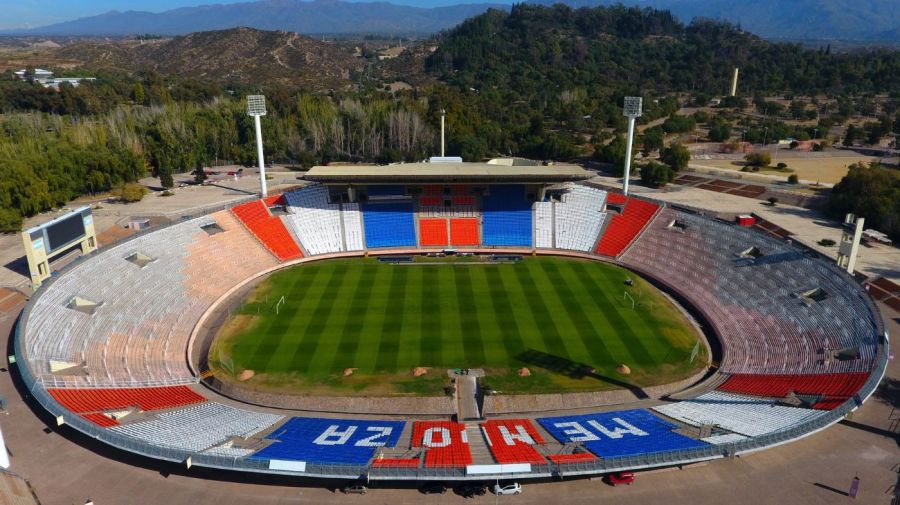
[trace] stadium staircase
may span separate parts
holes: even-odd
[[[232,211],[251,233],[274,255],[280,260],[285,261],[302,257],[302,253],[299,247],[280,219],[270,214],[266,205],[262,199],[233,207]]]

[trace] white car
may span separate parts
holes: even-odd
[[[513,483],[501,486],[498,482],[493,488],[494,494],[499,495],[517,495],[522,493],[522,486],[518,483]]]

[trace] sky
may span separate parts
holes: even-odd
[[[245,2],[250,0],[145,0],[141,1],[117,0],[0,0],[0,29],[32,28],[104,13],[113,10],[125,11],[132,10],[158,12],[181,7],[214,4],[221,4]],[[450,5],[461,3],[475,3],[483,0],[390,0],[391,3],[424,6]]]

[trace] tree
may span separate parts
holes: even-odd
[[[14,233],[20,231],[22,226],[23,218],[16,209],[6,208],[0,207],[0,232],[7,233]]]
[[[663,148],[664,144],[664,135],[662,129],[658,127],[656,127],[645,130],[642,138],[643,148],[643,154],[646,156],[655,151]]]
[[[641,181],[646,185],[650,187],[656,188],[664,186],[672,181],[675,175],[675,171],[667,165],[651,161],[651,162],[640,168]]]
[[[788,176],[787,181],[790,184],[797,184],[799,183],[799,179],[797,175],[798,174],[792,174]]]
[[[767,152],[754,152],[746,155],[744,158],[750,166],[759,167],[766,166],[770,165],[771,161],[771,154]]]
[[[194,181],[199,184],[207,180],[207,176],[202,163],[199,159],[196,162],[195,167],[193,173],[194,177]]]
[[[661,152],[660,159],[663,163],[667,164],[670,168],[676,172],[678,172],[688,167],[691,158],[690,153],[686,147],[678,143],[675,143]]]
[[[728,140],[732,133],[732,128],[729,122],[717,119],[710,125],[709,133],[708,135],[711,142],[724,142]]]

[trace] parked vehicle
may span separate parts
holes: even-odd
[[[365,485],[358,484],[354,485],[349,485],[344,487],[341,491],[345,494],[367,494],[368,489]]]
[[[518,483],[512,483],[504,485],[498,483],[494,485],[493,492],[497,495],[517,495],[522,493],[523,487]]]
[[[481,496],[485,495],[487,491],[487,487],[483,484],[479,483],[469,483],[461,486],[457,491],[461,496],[468,498],[477,496]]]
[[[419,488],[419,491],[423,494],[444,494],[449,489],[444,484],[440,483],[429,483]]]
[[[635,481],[635,474],[632,472],[616,472],[618,473],[607,474],[606,479],[607,483],[613,486],[624,485],[629,485]]]

